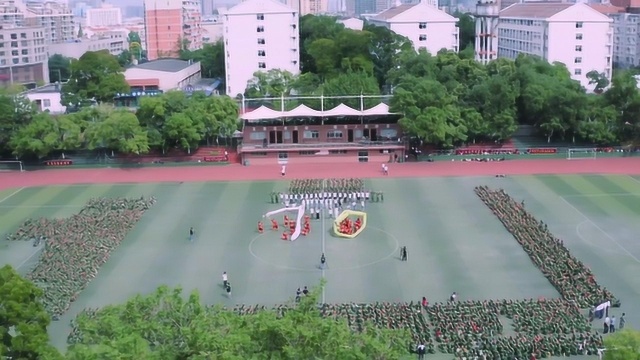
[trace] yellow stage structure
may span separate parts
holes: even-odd
[[[352,239],[356,237],[366,228],[367,222],[367,213],[359,211],[345,210],[334,220],[333,226],[334,232],[337,236],[345,238]],[[344,234],[340,232],[340,225],[342,221],[352,216],[361,218],[362,222],[361,226],[355,233],[351,234]]]

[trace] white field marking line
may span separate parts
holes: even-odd
[[[326,209],[326,203],[323,198],[323,204],[321,213],[322,217],[321,219],[322,223],[321,225],[322,231],[321,241],[322,253],[323,255],[325,252],[325,240],[326,232],[325,221],[326,213],[325,215]],[[325,286],[323,283],[322,292],[322,304],[324,304],[326,296],[325,291]],[[322,193],[324,197],[326,179],[323,179],[322,186]],[[325,277],[325,269],[322,265],[321,274],[323,280]]]
[[[615,244],[630,257],[640,264],[640,260],[635,256],[627,249],[618,242],[615,238],[610,235],[588,217],[582,212],[562,196],[559,196],[563,201],[575,211],[582,216],[585,220],[593,225],[597,229],[601,232]]]
[[[635,182],[636,182],[640,184],[640,180],[630,175],[627,175],[629,178]]]
[[[1,200],[0,199],[0,203],[2,203],[9,199],[20,192],[26,188],[24,187],[18,189]]]
[[[613,249],[612,248],[608,246],[604,246],[593,242],[593,241],[585,239],[582,235],[582,233],[580,230],[582,226],[586,224],[590,224],[590,223],[587,219],[576,226],[576,235],[586,244],[602,250],[613,254],[620,255],[625,255],[627,254],[619,250]]]
[[[585,197],[605,197],[609,196],[616,197],[625,197],[640,196],[640,193],[627,193],[624,192],[620,193],[605,193],[583,194],[575,194],[563,195],[564,198]]]
[[[9,205],[0,205],[0,208],[12,209],[29,208],[81,208],[84,206],[82,205],[17,205],[13,206]]]
[[[40,242],[42,243],[37,247],[35,251],[30,254],[32,255],[30,255],[17,266],[16,269],[17,270],[21,269],[26,263],[30,260],[38,253],[39,253],[44,245],[44,242]]]

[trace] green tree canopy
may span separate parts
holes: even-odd
[[[79,60],[71,62],[71,75],[68,82],[62,88],[62,101],[65,106],[78,106],[92,100],[99,102],[112,102],[116,93],[129,92],[129,87],[124,77],[123,70],[116,57],[112,56],[107,50],[94,52],[90,51],[82,55]]]
[[[23,279],[11,266],[7,265],[0,269],[0,358],[13,359],[37,360],[41,359],[46,360],[62,359],[62,357],[49,343],[47,327],[51,319],[40,301],[43,292],[32,283]]]

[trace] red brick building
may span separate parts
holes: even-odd
[[[376,162],[380,163],[404,159],[405,147],[401,140],[401,132],[397,122],[401,115],[390,113],[388,105],[380,103],[372,108],[359,110],[341,104],[330,110],[320,111],[301,105],[290,111],[276,111],[264,105],[254,110],[241,115],[243,123],[243,141],[238,150],[244,164],[293,164],[297,163]]]

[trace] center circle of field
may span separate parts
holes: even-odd
[[[327,260],[326,271],[345,271],[361,269],[372,266],[389,259],[398,253],[400,246],[398,239],[391,234],[379,228],[369,226],[357,237],[353,239],[334,237],[327,231],[325,238],[325,253]],[[284,241],[279,239],[280,233],[273,231],[266,231],[251,240],[249,247],[249,251],[254,258],[264,264],[281,269],[307,272],[320,271],[320,256],[322,252],[322,242],[321,235],[317,231],[309,236],[300,236],[296,241]]]

